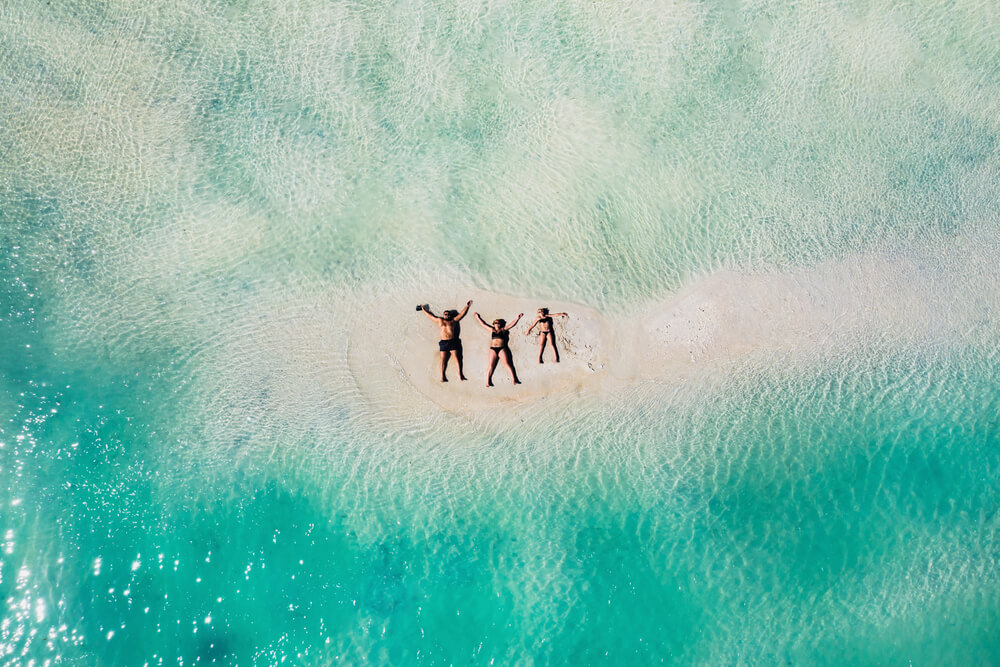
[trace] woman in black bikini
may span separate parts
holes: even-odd
[[[553,317],[568,317],[567,313],[550,313],[548,307],[538,308],[536,321],[527,330],[526,335],[530,335],[531,331],[537,326],[539,327],[539,345],[538,364],[544,363],[542,358],[547,342],[551,344],[552,350],[554,354],[554,362],[559,363],[560,359],[555,337],[553,325]]]
[[[521,384],[518,378],[513,364],[511,352],[508,343],[510,331],[516,325],[523,315],[521,312],[509,327],[503,319],[494,320],[492,326],[486,323],[477,311],[475,316],[482,326],[491,331],[491,339],[488,363],[487,387],[493,387],[492,377],[498,362],[501,358],[511,375],[514,384]]]

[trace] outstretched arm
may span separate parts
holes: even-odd
[[[440,318],[432,313],[430,309],[428,304],[424,304],[421,308],[428,316],[429,317],[436,320],[440,320]]]
[[[539,322],[542,318],[540,317],[536,317],[536,319],[530,326],[526,331],[526,335],[531,333],[531,332],[534,328]]]
[[[560,313],[552,313],[549,315],[554,317],[557,316],[564,317],[568,317],[568,314],[564,312]]]
[[[485,322],[478,312],[476,312],[475,315],[476,318],[481,325],[486,328],[492,330],[492,326],[491,326]]]
[[[505,330],[511,330],[519,321],[523,316],[523,313],[520,313],[515,319],[514,321],[505,327]]]
[[[470,299],[465,306],[456,317],[455,320],[460,320],[464,318],[468,312],[472,302]]]

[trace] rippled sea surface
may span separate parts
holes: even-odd
[[[999,664],[1000,660],[1000,36],[1000,10],[995,2],[736,2],[207,0],[5,1],[0,11],[0,664],[501,664],[533,660],[538,664]],[[411,304],[481,290],[585,304],[621,327],[642,327],[637,315],[722,270],[748,276],[801,275],[815,268],[830,291],[869,280],[859,298],[837,297],[852,325],[826,337],[785,335],[781,346],[743,350],[699,373],[626,383],[619,391],[564,397],[511,418],[444,411],[417,396],[405,414],[386,408],[362,380],[381,371],[348,363],[366,333],[414,316]],[[884,267],[877,283],[854,270],[857,256]],[[878,321],[864,317],[879,294]]]

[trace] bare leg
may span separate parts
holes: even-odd
[[[555,357],[555,362],[558,363],[560,362],[559,352],[556,344],[556,340],[554,332],[549,332],[545,337],[550,339],[552,349],[554,353]]]
[[[510,372],[513,384],[522,384],[517,377],[516,371],[513,364],[511,351],[507,347],[503,351],[503,358],[504,364]]]
[[[455,357],[457,362],[459,375],[461,381],[465,381],[468,379],[464,376],[463,367],[463,351],[461,345],[455,350]]]
[[[487,387],[492,387],[493,386],[492,378],[498,362],[499,358],[497,351],[493,348],[491,348],[489,353],[488,362],[488,368]]]
[[[441,359],[441,375],[440,382],[447,382],[446,373],[446,367],[451,353],[448,351],[441,351],[440,355]]]
[[[546,333],[542,333],[539,337],[540,341],[539,345],[538,360],[538,364],[543,364],[543,353],[545,349],[548,336]]]

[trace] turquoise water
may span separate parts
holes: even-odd
[[[563,2],[50,2],[14,0],[0,8],[0,529],[0,653],[4,664],[497,664],[532,661],[543,664],[1000,664],[1000,220],[1000,14],[993,3],[835,3]],[[846,284],[866,288],[839,298],[850,323],[823,336],[785,335],[783,345],[741,351],[691,377],[636,380],[611,393],[584,393],[485,417],[440,410],[416,396],[405,414],[388,408],[364,381],[380,372],[349,363],[365,328],[390,329],[420,301],[456,301],[470,288],[585,304],[629,328],[628,319],[719,272],[808,277],[817,304]]]

